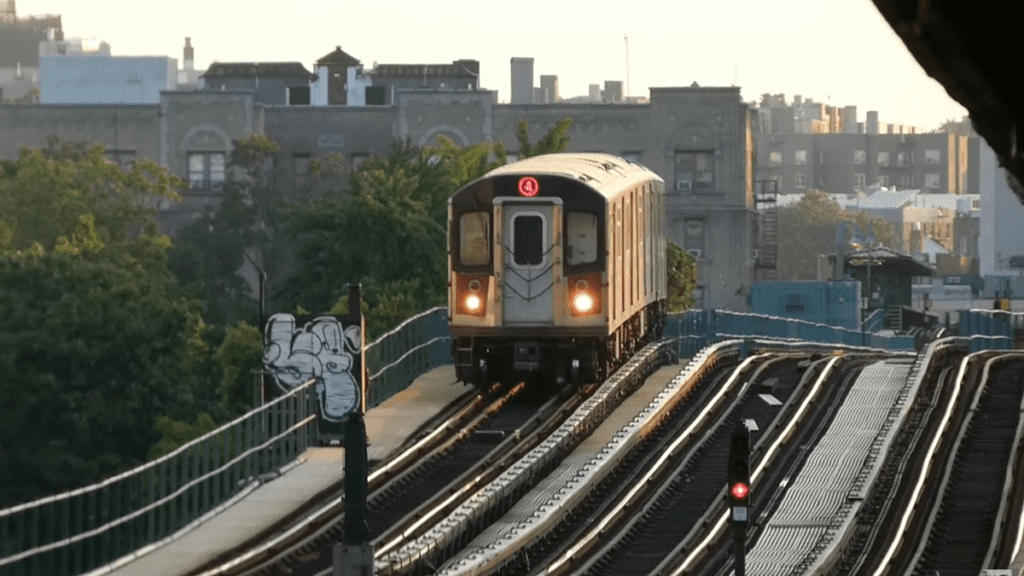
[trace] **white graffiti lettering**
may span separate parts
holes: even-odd
[[[359,353],[361,342],[360,330],[358,326],[343,327],[336,318],[328,316],[315,318],[302,327],[296,328],[296,319],[290,314],[275,314],[269,318],[265,329],[264,364],[267,370],[272,373],[276,385],[285,392],[312,378],[319,378],[316,388],[322,416],[329,421],[341,421],[350,413],[360,408],[360,390],[358,380],[353,374],[353,355]]]

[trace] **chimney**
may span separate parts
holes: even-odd
[[[190,37],[185,37],[185,44],[183,52],[183,63],[185,71],[192,71],[194,68],[194,53],[193,48],[190,42]]]
[[[878,111],[868,111],[866,121],[866,133],[869,134],[875,135],[879,134],[879,122]]]

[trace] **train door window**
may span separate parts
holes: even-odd
[[[521,213],[513,216],[512,221],[512,231],[513,263],[518,266],[536,266],[542,264],[544,257],[544,224],[543,217],[536,213]]]
[[[573,266],[592,263],[597,260],[598,232],[598,217],[594,214],[577,211],[569,211],[567,217],[566,261],[568,265]]]
[[[476,266],[487,265],[490,260],[490,253],[489,213],[483,211],[463,213],[460,217],[460,224],[459,228],[460,238],[460,264],[467,266]]]

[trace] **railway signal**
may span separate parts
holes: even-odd
[[[729,502],[730,516],[733,526],[734,550],[734,572],[736,576],[745,576],[745,551],[746,533],[750,515],[750,430],[745,423],[741,422],[732,433],[730,440],[727,470],[728,493],[727,497]]]
[[[750,431],[741,423],[732,434],[730,443],[728,467],[729,504],[732,511],[732,518],[734,522],[748,522],[750,492],[750,471],[749,460],[750,450],[749,446],[750,438]]]

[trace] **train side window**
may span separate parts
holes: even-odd
[[[572,266],[592,263],[596,261],[598,256],[597,248],[598,244],[598,220],[595,214],[577,211],[569,211],[567,218],[566,250],[567,254],[566,260],[567,264]]]
[[[513,263],[518,266],[534,266],[542,264],[544,257],[544,223],[542,217],[536,214],[516,214],[512,219]]]
[[[483,211],[463,213],[460,217],[460,264],[467,266],[474,266],[487,265],[490,259],[490,252],[489,214]]]

